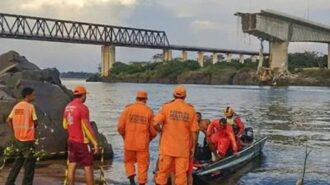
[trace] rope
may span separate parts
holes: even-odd
[[[104,171],[104,149],[102,146],[101,151],[101,155],[99,168],[100,170],[99,185],[107,185],[107,184]],[[63,185],[67,185],[68,181],[68,172],[69,160],[69,156],[68,154],[67,161],[67,166],[65,171]]]
[[[13,145],[9,146],[7,146],[4,150],[3,155],[0,159],[1,163],[0,168],[1,171],[4,168],[7,160],[8,159],[16,157],[19,153],[20,151]],[[105,185],[107,184],[105,176],[104,167],[104,149],[102,146],[101,151],[101,156],[99,168],[100,170],[100,175],[99,182],[100,180],[100,185]],[[39,161],[46,156],[47,156],[47,152],[43,150],[35,150],[34,148],[30,148],[31,152],[32,152],[34,157],[36,157],[37,161]],[[65,171],[63,184],[66,185],[67,185],[68,181],[68,174],[69,158],[69,154],[66,161],[66,166],[67,166]],[[48,155],[64,154],[67,152],[63,151],[61,152],[57,152],[49,153]]]
[[[65,171],[63,185],[67,185],[68,181],[68,173],[69,159],[69,154],[68,154],[66,162],[67,166],[66,164],[66,170]]]
[[[100,180],[100,185],[105,185],[107,184],[106,181],[104,173],[104,149],[102,146],[101,151],[101,153],[100,166],[99,165],[100,171],[100,178],[99,182]]]
[[[1,170],[5,167],[6,160],[5,157],[2,161],[2,163],[0,167],[0,171]]]

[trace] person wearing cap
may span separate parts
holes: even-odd
[[[21,168],[24,164],[24,170],[23,185],[33,185],[34,171],[35,167],[36,159],[33,153],[35,146],[36,135],[37,117],[35,108],[32,103],[35,99],[35,94],[34,89],[27,87],[22,90],[22,94],[23,100],[16,104],[13,108],[7,120],[8,123],[13,132],[14,138],[15,138],[14,143],[15,148],[18,149],[18,153],[16,157],[13,165],[9,174],[7,178],[6,185],[14,185]]]
[[[124,162],[127,176],[129,180],[131,185],[135,185],[135,163],[137,163],[138,181],[139,185],[143,185],[147,183],[147,176],[149,165],[149,144],[152,139],[156,137],[157,133],[152,124],[153,118],[153,111],[146,104],[148,96],[146,91],[138,91],[136,97],[136,102],[133,103],[126,106],[120,116],[118,123],[118,131],[122,137],[124,141]]]
[[[218,155],[215,160],[218,160],[226,157],[227,153],[230,148],[233,150],[234,154],[236,154],[238,150],[233,130],[232,126],[229,124],[227,124],[227,122],[226,118],[222,118],[220,119],[216,119],[212,121],[207,130],[207,135],[208,139],[210,142],[216,149]]]
[[[68,131],[68,158],[69,162],[68,167],[68,185],[73,185],[75,182],[75,173],[77,165],[78,164],[82,165],[84,168],[86,184],[89,185],[94,185],[93,168],[93,153],[91,149],[89,144],[92,144],[94,147],[94,154],[98,154],[98,144],[96,136],[92,127],[90,123],[89,116],[89,109],[84,103],[86,100],[86,96],[87,92],[85,87],[81,86],[76,86],[73,92],[74,98],[65,108],[64,113],[63,124],[63,128]]]
[[[232,127],[234,131],[235,136],[237,144],[239,149],[241,148],[241,136],[244,134],[245,130],[245,126],[243,122],[241,120],[239,116],[235,113],[233,108],[229,106],[227,106],[224,111],[224,115],[227,120],[227,121]]]
[[[173,100],[164,104],[160,109],[159,113],[154,117],[154,127],[161,132],[159,151],[159,156],[158,169],[155,178],[155,183],[159,185],[163,185],[167,184],[168,177],[172,170],[173,165],[175,168],[175,185],[187,185],[187,173],[189,166],[189,162],[194,155],[196,135],[198,130],[198,126],[196,114],[194,107],[186,102],[185,103],[186,94],[186,90],[184,86],[177,86],[173,93]]]

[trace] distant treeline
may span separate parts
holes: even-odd
[[[96,74],[96,73],[80,72],[76,72],[70,71],[68,72],[63,72],[59,75],[63,78],[71,78],[86,79],[90,78],[91,76],[95,76]]]
[[[211,59],[206,60],[204,63],[204,67],[200,67],[197,61],[193,60],[189,60],[185,62],[180,61],[180,57],[173,60],[168,62],[132,62],[128,64],[120,62],[116,62],[111,70],[109,79],[104,79],[105,80],[113,81],[131,79],[143,79],[146,81],[153,79],[168,78],[173,79],[190,77],[189,76],[192,72],[215,76],[222,74],[232,75],[233,72],[244,71],[255,71],[258,64],[251,61],[251,58],[246,58],[244,64],[239,63],[239,58],[233,59],[231,63],[227,63],[224,61],[213,64]],[[292,72],[300,71],[304,68],[321,68],[319,69],[327,68],[327,55],[321,55],[316,52],[305,52],[303,53],[290,53],[288,57],[289,69]],[[99,73],[75,72],[67,72],[61,73],[61,77],[66,78],[74,78],[93,79],[98,80],[99,76]],[[264,62],[264,66],[269,65],[269,61],[267,58]]]
[[[221,72],[225,69],[238,70],[246,69],[252,70],[256,70],[258,64],[252,62],[250,58],[246,58],[244,64],[240,64],[238,59],[233,59],[231,63],[226,63],[225,61],[219,62],[213,66],[211,60],[207,60],[204,64],[204,67],[200,67],[196,60],[190,60],[186,62],[182,62],[177,59],[166,63],[158,62],[151,63],[147,62],[138,63],[138,62],[127,64],[119,62],[115,63],[111,72],[111,76],[122,77],[128,75],[140,74],[139,75],[147,78],[173,76],[182,74],[188,71],[199,71],[205,73],[211,74]],[[290,53],[288,57],[289,69],[292,73],[298,68],[327,68],[327,55],[320,55],[316,52],[305,52],[303,53]],[[264,65],[269,65],[269,60],[265,59]]]
[[[319,53],[315,52],[305,52],[303,53],[290,53],[288,57],[289,69],[290,70],[294,69],[295,68],[309,68],[313,67],[326,68],[327,66],[327,55],[320,55]]]

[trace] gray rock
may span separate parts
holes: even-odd
[[[33,70],[26,70],[24,71],[12,73],[8,73],[10,74],[9,79],[7,76],[7,79],[3,79],[3,80],[8,87],[14,88],[18,85],[19,81],[23,79],[25,80],[38,81],[42,81],[42,76],[41,71]],[[20,96],[15,96],[18,97]]]
[[[52,69],[47,68],[49,69],[45,69],[41,71],[42,76],[44,81],[48,81],[47,82],[59,85],[61,85],[60,75],[59,71],[55,68],[50,68]]]
[[[112,145],[109,143],[108,142],[104,135],[99,132],[97,126],[97,124],[96,123],[92,121],[91,124],[93,129],[97,135],[97,138],[100,145],[101,146],[104,148],[104,153],[106,157],[104,158],[113,158],[113,156]]]
[[[65,106],[69,103],[72,98],[72,92],[62,85],[58,70],[54,68],[41,70],[35,65],[29,62],[17,53],[11,51],[0,56],[0,137],[0,149],[9,144],[12,138],[12,133],[5,121],[13,107],[21,97],[21,92],[24,87],[30,87],[34,89],[37,97],[34,103],[37,112],[38,120],[37,132],[38,144],[36,148],[43,149],[48,153],[48,157],[65,155],[66,149],[67,133],[62,126],[62,119]],[[98,138],[105,148],[106,158],[112,158],[113,154],[111,145],[107,141],[104,135],[100,134],[97,130],[96,123],[93,123]]]
[[[224,72],[217,74],[213,74],[211,78],[211,84],[232,84],[232,78],[235,74],[236,73],[229,71],[231,72],[224,71]]]
[[[9,114],[10,110],[11,112],[11,107],[16,104],[17,101],[2,90],[0,90],[0,124],[3,123],[5,123],[6,119]]]
[[[259,80],[258,76],[255,71],[249,71],[245,70],[247,71],[240,71],[236,73],[233,77],[232,82],[232,84],[237,85],[257,85],[259,84]]]
[[[40,68],[34,64],[28,61],[24,56],[20,56],[17,52],[13,51],[10,51],[1,55],[0,56],[0,71],[5,72],[17,72],[27,70],[40,70]],[[8,67],[12,65],[14,64],[19,64],[14,67],[9,68]],[[8,68],[8,70],[9,71],[4,71],[2,70],[6,68]]]
[[[10,129],[6,123],[6,120],[10,112],[12,107],[16,104],[17,101],[9,95],[4,90],[0,89],[0,139],[0,146],[3,146],[7,144],[11,139],[11,133]]]
[[[209,74],[197,71],[191,71],[184,73],[178,76],[178,80],[177,80],[179,84],[185,84],[183,83],[194,84],[209,84],[210,82],[211,76]]]

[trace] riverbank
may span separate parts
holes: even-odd
[[[241,64],[236,61],[229,63],[222,62],[216,64],[206,63],[205,67],[201,68],[196,61],[181,62],[179,61],[172,61],[165,63],[147,63],[139,64],[137,63],[133,64],[115,63],[111,72],[110,78],[101,78],[95,75],[86,81],[118,82],[141,83],[152,83],[175,84],[198,84],[221,85],[274,85],[274,83],[270,81],[265,82],[261,81],[256,69],[257,69],[257,63],[248,62],[244,64]],[[293,68],[290,73],[279,77],[276,81],[276,85],[285,86],[291,85],[298,86],[330,86],[330,70],[317,68]]]
[[[37,162],[36,164],[34,180],[33,184],[36,185],[54,185],[63,184],[65,177],[65,171],[67,167],[66,164],[66,160],[61,159],[59,160],[48,160]],[[76,184],[81,185],[85,184],[84,172],[82,167],[78,167],[76,174]],[[8,175],[12,164],[8,164],[1,172],[0,177],[0,184],[5,184],[6,179]],[[97,183],[100,182],[99,176],[100,172],[99,167],[99,161],[95,161],[94,168],[95,175],[95,180]],[[16,184],[21,184],[23,177],[24,173],[19,173],[18,178],[17,176]],[[104,167],[106,169],[111,165],[112,161],[108,160],[104,162],[106,163]],[[114,184],[119,184],[115,182],[114,182],[109,179],[106,179],[107,183]]]

